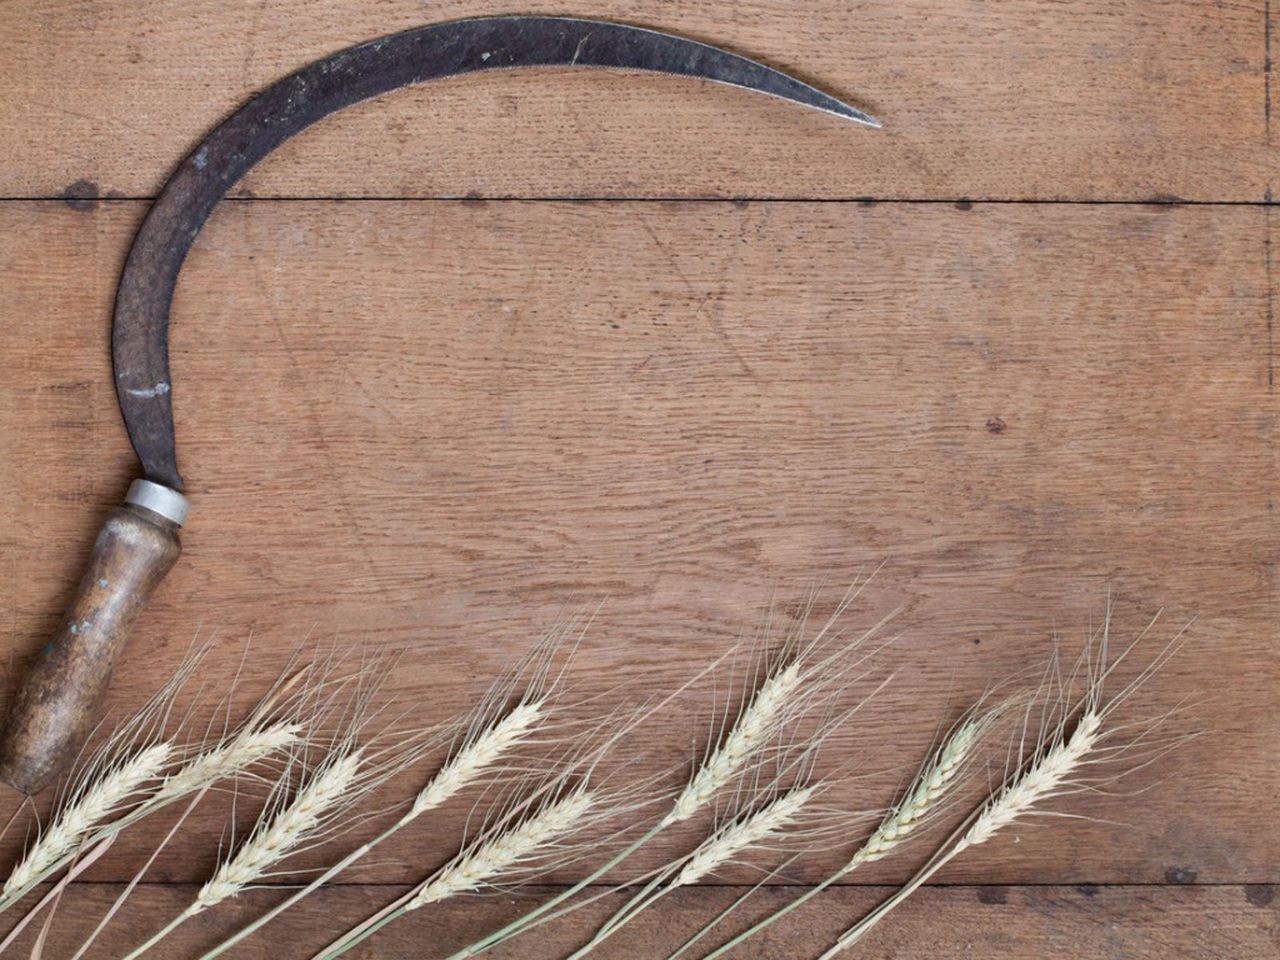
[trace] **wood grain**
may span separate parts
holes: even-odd
[[[1275,102],[1280,79],[1275,2],[956,0],[609,2],[581,11],[716,41],[798,73],[884,118],[878,134],[751,95],[671,79],[567,72],[473,78],[395,94],[324,121],[252,172],[199,239],[177,294],[173,345],[180,455],[195,503],[183,559],[142,619],[109,695],[111,716],[126,716],[180,663],[194,635],[220,638],[201,676],[246,705],[298,647],[406,650],[388,690],[426,724],[454,715],[564,614],[601,605],[573,672],[579,693],[667,691],[757,626],[771,594],[787,620],[815,587],[821,614],[857,574],[884,565],[843,623],[854,634],[898,607],[894,642],[860,690],[897,671],[843,749],[868,775],[834,794],[850,810],[885,804],[946,720],[994,680],[1039,668],[1056,645],[1069,655],[1113,595],[1118,637],[1131,637],[1164,605],[1150,651],[1196,616],[1186,648],[1131,707],[1135,717],[1190,704],[1173,728],[1206,733],[1112,795],[1063,803],[1098,822],[1037,820],[953,865],[901,911],[864,946],[867,957],[1260,958],[1280,952],[1275,886],[1280,880],[1280,700],[1275,349],[1280,279]],[[0,32],[0,398],[0,569],[6,687],[55,630],[99,525],[136,471],[111,391],[107,346],[114,282],[145,204],[110,198],[150,196],[205,131],[253,92],[311,59],[392,30],[511,8],[488,0],[260,2],[6,3]],[[243,951],[243,957],[300,955],[448,857],[469,806],[465,799],[404,834]],[[110,930],[101,953],[115,956],[191,898],[231,821],[229,797],[213,797],[195,813]],[[67,956],[173,820],[163,817],[119,841],[68,893],[45,956]],[[521,911],[526,900],[500,896],[456,903],[389,928],[361,957],[437,956]],[[873,885],[832,890],[741,955],[765,959],[809,956],[890,891]],[[711,691],[705,684],[678,698],[624,748],[636,772],[678,768],[698,749]],[[673,897],[599,955],[661,956],[741,891],[712,885]],[[265,889],[188,925],[159,954],[192,957],[282,894]],[[493,956],[560,957],[582,928],[562,923]],[[856,841],[851,837],[787,870],[788,882],[822,878]],[[923,843],[856,882],[896,883],[927,853]],[[744,924],[796,892],[771,885],[737,919]],[[628,865],[627,876],[694,842],[693,830]],[[0,839],[0,862],[13,862],[31,819]],[[620,202],[484,202],[483,198],[609,198]],[[390,784],[388,795],[408,794],[426,768]],[[759,874],[735,868],[718,881],[754,883]],[[240,797],[241,829],[256,805]]]
[[[1280,945],[1280,901],[1273,886],[951,887],[924,889],[848,956],[910,960],[932,960],[937,957],[1019,960],[1076,960],[1083,956],[1148,960],[1176,957],[1230,960],[1273,956]],[[527,896],[497,896],[460,901],[408,915],[347,956],[357,960],[414,960],[469,943],[530,907]],[[341,887],[329,889],[281,916],[267,935],[249,941],[233,955],[249,960],[276,960],[284,943],[300,957],[325,945],[325,934],[364,918],[401,891],[393,887]],[[831,889],[731,956],[741,960],[786,960],[817,955],[846,926],[890,893],[888,887]],[[666,956],[737,897],[740,891],[721,887],[678,893],[659,911],[643,916],[592,955],[602,959]],[[99,942],[101,956],[118,956],[188,903],[193,888],[142,886]],[[618,902],[609,898],[574,915],[574,920],[544,927],[487,954],[495,960],[555,960],[579,944],[592,919],[598,924]],[[218,943],[226,932],[250,921],[281,895],[264,889],[225,906],[226,914],[197,916],[168,941],[164,956],[192,957]],[[115,886],[77,884],[62,904],[45,955],[66,956],[76,948],[119,892]],[[707,941],[708,947],[786,902],[795,892],[775,887],[756,894]]]
[[[887,122],[884,133],[872,133],[758,97],[666,79],[555,73],[471,78],[395,94],[332,118],[271,158],[239,191],[262,196],[687,196],[1195,200],[1259,201],[1272,194],[1279,165],[1267,118],[1267,0],[1224,3],[1093,0],[1086,2],[936,0],[786,3],[781,0],[726,0],[649,4],[610,0],[579,9],[595,15],[654,26],[721,43],[793,70],[869,108]],[[213,0],[149,0],[130,4],[85,0],[72,3],[9,3],[0,26],[6,56],[0,64],[0,126],[13,148],[0,157],[0,197],[153,195],[169,170],[213,124],[256,91],[287,72],[344,46],[431,21],[512,11],[500,0],[447,0],[426,7],[410,0],[289,0],[242,9]],[[563,5],[535,4],[520,11],[565,13]]]
[[[1198,614],[1187,648],[1134,707],[1158,713],[1186,699],[1206,737],[1132,785],[1149,791],[1070,808],[1122,823],[1040,822],[955,865],[950,880],[997,882],[1275,882],[1280,848],[1257,798],[1277,796],[1276,519],[1275,397],[1268,380],[1265,210],[1251,208],[672,203],[259,202],[222,207],[197,246],[177,292],[173,333],[175,404],[193,511],[182,562],[159,592],[117,673],[113,709],[135,706],[175,667],[196,629],[223,637],[217,665],[228,679],[253,635],[241,697],[257,694],[292,649],[313,639],[408,648],[392,687],[426,722],[451,716],[565,611],[604,601],[575,672],[586,694],[627,681],[639,692],[675,687],[756,624],[772,591],[789,605],[825,579],[824,606],[861,570],[886,563],[846,625],[856,632],[900,605],[899,638],[883,664],[900,675],[865,719],[866,768],[877,775],[841,794],[853,809],[884,804],[937,728],[991,682],[1043,665],[1056,630],[1068,651],[1100,615],[1108,588],[1117,596],[1117,635],[1134,636],[1157,606],[1168,606],[1157,645]],[[102,512],[119,499],[134,467],[112,399],[105,345],[112,281],[142,205],[107,202],[88,212],[49,202],[0,205],[4,357],[7,612],[13,657],[37,649],[53,625]],[[398,841],[354,878],[405,881],[441,859],[467,810],[465,804]],[[194,881],[208,872],[226,811],[215,805],[197,817],[159,869],[160,879]],[[698,747],[659,723],[629,747],[647,770],[679,764]],[[123,841],[90,876],[126,877],[148,838]],[[701,687],[672,706],[677,725],[700,728],[707,696]],[[816,880],[846,851],[812,858],[796,875]],[[902,877],[906,859],[865,875],[868,881]]]

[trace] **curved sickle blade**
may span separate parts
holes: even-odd
[[[280,80],[225,120],[176,170],[148,214],[133,243],[118,287],[113,326],[113,356],[116,388],[127,431],[148,479],[176,489],[183,487],[176,462],[167,343],[170,305],[178,274],[195,237],[217,202],[251,167],[289,137],[338,109],[410,84],[484,70],[540,66],[606,67],[674,74],[718,82],[771,95],[875,127],[878,121],[798,80],[752,60],[706,44],[637,27],[591,20],[549,17],[496,17],[449,22],[406,31],[342,51]]]

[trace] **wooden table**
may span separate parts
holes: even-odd
[[[300,644],[406,649],[389,691],[434,723],[461,710],[565,610],[601,603],[573,676],[588,695],[625,680],[636,696],[680,684],[760,621],[770,595],[787,611],[818,582],[824,607],[862,570],[884,564],[845,622],[855,631],[902,605],[883,664],[899,672],[863,722],[848,758],[875,775],[839,794],[860,808],[884,805],[943,723],[990,683],[1043,665],[1055,641],[1073,651],[1113,595],[1117,638],[1132,636],[1161,607],[1160,643],[1195,616],[1186,648],[1132,706],[1148,716],[1188,700],[1186,724],[1207,734],[1134,779],[1136,795],[1073,799],[1060,809],[1097,820],[1040,819],[959,860],[863,945],[867,957],[1260,958],[1280,953],[1280,759],[1274,339],[1280,251],[1274,2],[860,2],[703,1],[572,8],[717,41],[799,72],[885,119],[880,133],[748,94],[676,80],[567,72],[475,77],[397,93],[333,117],[280,150],[237,187],[198,240],[177,291],[172,339],[181,458],[195,506],[183,560],[138,628],[110,696],[113,717],[134,709],[178,665],[194,635],[220,637],[207,672],[215,690],[244,662],[236,702],[248,703]],[[495,2],[100,2],[9,2],[0,13],[0,484],[0,559],[11,679],[54,626],[99,522],[136,469],[112,397],[107,338],[115,281],[137,222],[172,166],[217,119],[276,77],[343,46],[428,21],[509,10]],[[242,951],[244,957],[301,956],[448,857],[469,807],[463,802],[407,833]],[[146,876],[95,955],[116,956],[185,902],[213,867],[228,808],[203,805]],[[803,959],[890,891],[927,853],[926,843],[812,902],[740,955]],[[359,957],[432,957],[515,914],[526,901],[506,894],[422,912],[386,930]],[[66,956],[152,849],[154,831],[124,837],[66,894],[45,956]],[[738,868],[649,915],[599,956],[661,957],[759,875]],[[628,749],[652,769],[691,757],[706,714],[706,689],[696,689]],[[268,888],[189,923],[160,953],[187,957],[282,895]],[[587,927],[559,924],[493,957],[554,958]],[[787,871],[795,885],[821,880],[857,843],[856,834]],[[797,892],[781,882],[747,905],[759,915]],[[24,840],[20,825],[3,842],[6,863]],[[581,864],[545,878],[560,885],[583,873]]]

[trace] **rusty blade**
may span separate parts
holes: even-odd
[[[551,17],[496,17],[448,22],[402,32],[339,52],[278,81],[225,120],[179,165],[148,214],[133,243],[118,287],[113,326],[113,355],[116,389],[128,433],[148,479],[179,490],[183,486],[176,460],[168,354],[168,324],[171,300],[181,266],[200,228],[220,199],[251,167],[289,137],[338,109],[407,85],[484,70],[562,66],[627,69],[679,75],[721,83],[777,97],[871,126],[880,126],[874,118],[782,72],[717,47],[643,28],[592,20]]]

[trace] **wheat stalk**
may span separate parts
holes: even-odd
[[[1102,731],[1103,712],[1091,707],[1081,715],[1069,737],[1057,728],[1048,743],[1042,743],[1031,763],[1019,774],[1011,779],[982,805],[955,842],[944,852],[937,856],[897,893],[861,921],[845,932],[818,960],[829,960],[858,941],[887,914],[964,850],[987,841],[1000,830],[1015,822],[1044,801],[1058,795],[1073,784],[1075,777],[1099,743]]]
[[[145,748],[113,769],[108,770],[86,785],[75,800],[63,809],[48,829],[42,833],[36,842],[6,880],[0,893],[0,898],[9,903],[18,898],[32,886],[81,848],[97,827],[120,810],[127,800],[148,784],[159,778],[172,755],[173,747],[166,741]]]
[[[124,960],[130,960],[144,954],[185,921],[238,894],[251,885],[273,875],[274,868],[287,857],[330,836],[335,820],[393,775],[417,760],[432,739],[419,730],[385,730],[370,738],[364,728],[386,708],[373,708],[373,698],[390,670],[390,656],[362,660],[355,671],[340,671],[342,662],[331,657],[323,661],[313,661],[271,693],[253,714],[244,734],[229,738],[225,745],[234,749],[213,748],[195,759],[192,769],[174,785],[175,794],[200,781],[200,776],[225,772],[234,759],[263,754],[293,736],[303,749],[309,749],[318,729],[332,720],[339,724],[325,758],[310,768],[290,797],[294,759],[275,780],[267,803],[247,839],[218,868],[185,909]],[[298,681],[306,680],[302,688],[290,696],[290,713],[300,721],[254,731],[254,726]]]
[[[791,789],[751,813],[739,817],[717,829],[701,842],[695,850],[676,864],[664,868],[600,927],[588,942],[569,955],[565,960],[581,960],[591,954],[606,940],[644,911],[678,888],[693,884],[734,860],[747,850],[757,847],[778,836],[794,823],[820,788],[817,784]]]
[[[772,782],[761,788],[759,784],[740,783],[735,800],[741,804],[743,792],[769,799],[717,828],[690,853],[655,872],[644,886],[616,911],[596,932],[590,941],[569,956],[568,960],[579,960],[594,951],[602,942],[674,890],[696,882],[751,848],[760,846],[792,825],[803,809],[822,787],[821,783],[808,785],[819,753],[828,740],[888,683],[888,679],[851,709],[823,721],[818,729],[809,733],[802,748],[794,754],[784,745],[775,756],[777,767]],[[779,795],[789,780],[792,785]]]
[[[93,833],[43,870],[45,877],[82,850],[90,850],[85,862],[103,852],[120,831],[153,812],[192,793],[208,789],[212,784],[236,774],[269,755],[295,745],[299,740],[300,725],[286,720],[260,730],[247,726],[239,733],[216,746],[197,754],[164,779],[159,787],[122,818],[96,828]],[[116,901],[71,960],[83,956],[140,879],[140,875],[122,890]],[[7,948],[44,905],[42,900],[0,942],[0,952]],[[158,847],[152,859],[160,852]]]
[[[143,780],[116,803],[104,804],[110,791],[123,789],[129,779],[141,772],[148,759],[155,760],[163,749],[164,762],[158,763],[150,780],[157,779],[166,763],[180,753],[162,733],[177,696],[211,648],[207,642],[191,650],[175,672],[145,704],[116,727],[111,736],[82,758],[61,803],[57,818],[15,870],[0,893],[0,913],[17,903],[30,889],[94,845],[109,839],[137,818],[145,802],[118,820],[107,819],[122,808],[124,800],[143,785]],[[32,917],[31,911],[13,930],[25,925]],[[0,949],[14,936],[11,930]],[[133,760],[120,760],[131,755]]]
[[[619,742],[633,729],[639,719],[620,709],[605,716],[584,732],[564,741],[564,754],[545,758],[543,771],[523,777],[515,788],[506,791],[502,807],[456,857],[418,886],[347,931],[314,956],[314,960],[335,958],[411,910],[488,884],[496,877],[506,877],[532,859],[539,858],[546,869],[553,862],[544,858],[556,851],[561,864],[585,847],[563,846],[558,841],[571,832],[581,831],[605,816],[616,817],[652,804],[654,799],[644,794],[650,781],[621,788],[591,787],[599,768]],[[504,728],[508,733],[522,729],[535,717],[529,711]],[[542,907],[532,912],[541,915]]]
[[[719,791],[734,781],[751,762],[753,757],[776,735],[784,724],[801,712],[807,699],[802,688],[806,679],[805,660],[811,646],[789,661],[775,667],[748,702],[743,705],[732,728],[707,755],[697,770],[677,796],[666,815],[625,848],[575,884],[528,913],[523,917],[451,956],[447,960],[459,960],[482,953],[517,934],[570,912],[574,907],[560,907],[565,901],[618,865],[673,824],[687,820],[708,804]],[[644,901],[657,884],[657,878],[634,897],[632,901]],[[628,913],[630,903],[618,913]]]
[[[120,817],[100,822],[55,860],[44,859],[38,874],[32,875],[28,888],[48,877],[76,858],[86,865],[102,854],[122,830],[192,792],[204,793],[218,778],[234,775],[274,751],[297,744],[299,726],[286,722],[261,729],[260,724],[300,678],[280,679],[233,736],[224,738],[219,746],[208,747],[206,742],[172,749],[171,755],[180,766]],[[85,763],[69,796],[83,796],[102,775],[120,763],[118,759],[139,744],[156,744],[169,723],[177,696],[210,649],[208,642],[193,649],[166,683],[140,709],[117,728]],[[61,885],[53,889],[18,922],[0,942],[1,954],[44,907],[57,901]],[[141,877],[127,884],[75,956],[83,956]],[[14,890],[11,897],[0,896],[0,912],[14,904],[26,891]],[[74,876],[83,866],[77,866],[66,878]]]
[[[228,950],[288,908],[366,855],[376,846],[426,812],[442,804],[471,784],[484,772],[499,762],[501,758],[522,743],[545,717],[546,698],[530,702],[522,702],[500,719],[472,735],[417,795],[405,814],[380,834],[361,845],[324,871],[304,887],[202,956],[199,960],[212,960]]]
[[[223,738],[217,746],[207,747],[207,739],[196,745],[170,746],[170,758],[181,765],[123,815],[108,822],[100,822],[55,860],[46,859],[39,873],[32,876],[32,884],[43,880],[83,852],[113,839],[119,832],[185,796],[208,788],[214,783],[237,774],[270,755],[301,743],[303,726],[288,719],[264,726],[265,718],[283,702],[292,699],[291,713],[305,709],[301,699],[288,693],[302,678],[304,671],[287,678],[283,674],[234,733]],[[158,742],[170,720],[177,695],[200,666],[211,646],[206,642],[189,653],[171,677],[137,712],[123,722],[91,756],[78,775],[81,785],[74,790],[77,796],[92,790],[95,777],[100,778],[132,744]],[[11,895],[0,893],[0,911],[6,910],[25,892],[14,890]],[[32,919],[30,913],[18,926]],[[0,943],[2,951],[9,938]]]
[[[989,841],[994,835],[1031,813],[1046,801],[1081,788],[1083,768],[1096,760],[1116,759],[1125,753],[1124,747],[1103,752],[1101,747],[1107,735],[1105,720],[1169,659],[1180,645],[1181,633],[1129,684],[1104,704],[1103,685],[1112,672],[1146,635],[1155,619],[1114,662],[1106,663],[1110,618],[1109,609],[1101,630],[1101,641],[1096,660],[1092,640],[1087,644],[1076,669],[1090,673],[1077,718],[1068,736],[1064,692],[1053,695],[1057,664],[1056,658],[1050,663],[1049,677],[1042,686],[1047,704],[1039,735],[1027,761],[1016,765],[1015,771],[965,822],[953,836],[901,890],[857,924],[847,930],[819,960],[828,960],[860,939],[900,903],[963,851]],[[1054,723],[1047,719],[1056,715],[1061,717]],[[1159,718],[1150,725],[1151,730],[1160,723]],[[1037,698],[1028,707],[1028,716]]]
[[[484,952],[514,936],[572,911],[574,906],[560,906],[635,853],[671,825],[687,820],[712,801],[716,794],[752,767],[762,749],[791,721],[805,713],[820,695],[833,698],[842,691],[848,675],[866,659],[851,654],[886,622],[882,619],[857,639],[814,661],[815,652],[859,591],[859,587],[849,591],[828,620],[808,642],[800,643],[812,605],[802,611],[800,622],[787,641],[782,656],[748,702],[741,706],[732,728],[718,740],[678,795],[666,815],[630,844],[578,882],[511,923],[451,955],[447,960],[464,960]],[[659,876],[631,900],[642,902],[661,880]],[[631,902],[618,913],[625,914]],[[770,631],[767,623],[762,635]]]

